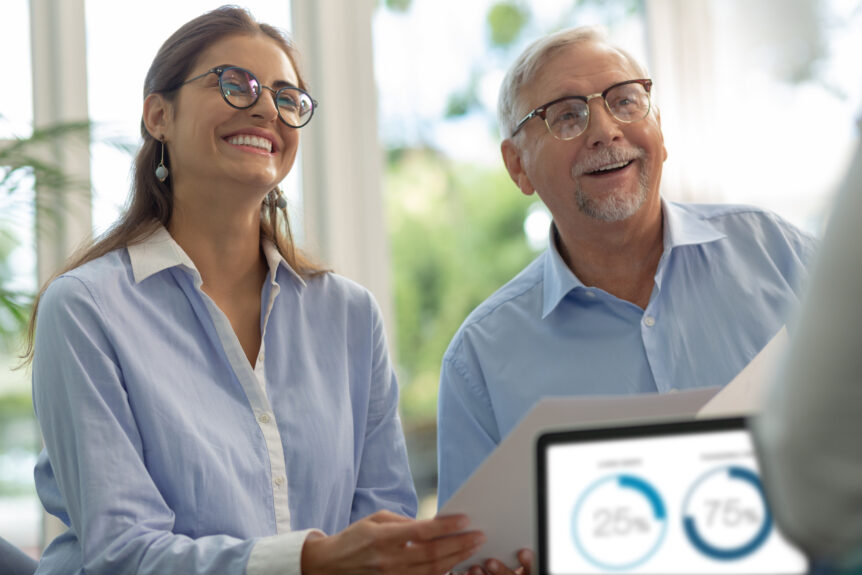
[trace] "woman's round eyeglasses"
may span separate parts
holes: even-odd
[[[634,79],[612,85],[601,93],[592,94],[587,96],[568,96],[554,100],[536,108],[526,115],[516,126],[512,132],[511,138],[533,117],[542,118],[551,135],[560,140],[571,140],[579,136],[587,129],[590,116],[589,101],[595,98],[602,98],[608,111],[618,122],[629,123],[641,120],[648,115],[651,105],[651,93],[652,81],[648,79]]]
[[[248,109],[256,104],[263,89],[269,90],[273,95],[280,120],[287,125],[294,128],[301,128],[309,122],[318,104],[308,93],[298,87],[287,86],[277,89],[263,85],[259,82],[252,72],[240,67],[232,66],[218,66],[185,81],[170,90],[175,90],[189,83],[212,74],[218,74],[219,86],[224,100],[232,107],[239,109]]]

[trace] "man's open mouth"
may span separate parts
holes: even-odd
[[[602,175],[616,172],[625,168],[631,164],[634,160],[630,160],[607,165],[593,171],[585,172],[586,175]]]

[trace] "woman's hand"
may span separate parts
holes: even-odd
[[[467,575],[530,575],[534,555],[532,551],[528,549],[521,549],[517,554],[517,556],[520,566],[513,571],[497,559],[487,559],[481,567],[477,565],[470,568]]]
[[[463,532],[469,523],[464,515],[440,517],[428,520],[413,520],[388,511],[380,511],[355,523],[333,536],[309,536],[302,549],[301,564],[302,575],[329,575],[352,574],[442,575],[458,563],[467,559],[486,541],[484,535],[479,531]]]

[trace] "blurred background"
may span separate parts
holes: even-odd
[[[289,30],[302,53],[301,67],[321,108],[304,130],[301,157],[285,183],[298,242],[337,271],[371,288],[383,309],[401,387],[402,415],[423,517],[436,510],[435,419],[439,362],[451,337],[469,312],[544,249],[550,216],[540,203],[519,193],[502,167],[495,113],[497,93],[505,69],[528,43],[547,32],[574,25],[597,24],[650,68],[669,156],[662,181],[664,197],[681,201],[750,203],[771,209],[815,235],[822,235],[831,200],[859,136],[853,121],[862,111],[862,0],[248,0],[242,3],[257,19]],[[0,104],[0,534],[35,556],[60,527],[44,517],[33,486],[32,471],[41,442],[33,414],[28,371],[15,370],[32,295],[81,241],[108,228],[126,202],[132,156],[138,147],[143,78],[158,47],[180,24],[224,2],[204,0],[125,2],[109,0],[4,0],[0,12],[0,52],[4,68]]]

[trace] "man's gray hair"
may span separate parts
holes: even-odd
[[[554,52],[567,46],[587,42],[601,43],[610,45],[606,33],[602,27],[583,26],[566,29],[543,37],[535,41],[526,48],[508,70],[501,84],[498,100],[498,119],[501,135],[504,139],[510,137],[521,115],[526,113],[526,109],[519,112],[518,107],[524,87],[534,80],[543,66]],[[626,51],[618,47],[611,46],[625,57],[642,77],[648,77],[645,67]]]

